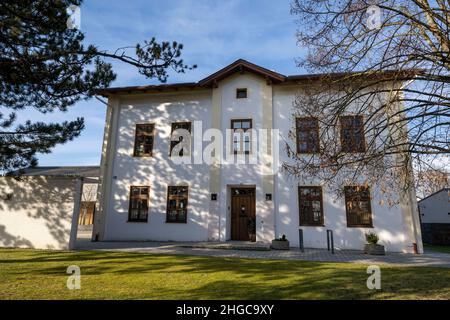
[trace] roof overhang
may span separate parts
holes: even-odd
[[[96,90],[96,94],[107,97],[117,94],[157,93],[200,90],[217,87],[219,82],[236,73],[249,73],[265,78],[267,85],[276,84],[295,84],[313,82],[322,80],[324,81],[347,80],[351,81],[357,79],[378,80],[383,78],[395,81],[406,81],[412,79],[424,71],[415,69],[405,70],[394,70],[372,71],[312,74],[294,75],[286,76],[254,64],[242,59],[240,59],[203,79],[197,82],[167,84],[140,86],[121,87],[100,89]]]
[[[257,75],[264,77],[268,83],[276,83],[285,81],[286,76],[259,66],[242,59],[240,59],[222,69],[199,81],[198,84],[203,87],[216,87],[218,82],[228,77],[237,72],[242,73],[248,72]]]
[[[94,178],[100,176],[100,166],[50,166],[48,167],[45,166],[41,167],[33,167],[25,168],[13,171],[6,174],[9,176],[39,176],[78,177],[85,177]]]

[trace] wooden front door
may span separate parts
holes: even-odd
[[[255,202],[255,188],[231,188],[231,240],[252,241],[256,241],[256,225]]]

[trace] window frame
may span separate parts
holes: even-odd
[[[347,225],[348,228],[373,228],[373,219],[372,206],[371,199],[372,199],[369,187],[354,185],[350,185],[352,186],[344,186],[345,204],[346,215]],[[359,223],[350,223],[349,215],[353,214],[355,213],[349,211],[348,206],[348,202],[350,201],[366,201],[368,202],[369,213],[369,223],[363,224]],[[367,198],[360,199],[362,198],[358,195],[354,196],[355,195],[351,195],[346,191],[349,189],[353,189],[356,188],[362,188],[366,190],[367,192]]]
[[[137,123],[135,126],[134,146],[133,149],[133,157],[152,157],[153,155],[153,149],[155,142],[155,135],[156,127],[155,123]],[[138,153],[137,151],[138,143],[137,145],[138,137],[139,136],[146,136],[148,135],[152,136],[151,152],[147,153]],[[138,127],[141,126],[149,126],[149,124],[153,128],[151,134],[138,134]]]
[[[317,117],[311,117],[307,116],[309,117],[296,117],[295,120],[296,144],[296,148],[297,154],[316,154],[320,152],[320,131],[319,122]],[[317,134],[317,145],[315,145],[315,148],[310,148],[309,143],[306,151],[300,151],[299,147],[300,143],[299,131],[301,131],[299,128],[298,124],[299,120],[304,120],[306,119],[310,119],[316,121],[316,126],[313,128],[307,128],[307,130],[303,130],[303,131],[307,131],[308,133],[313,132]]]
[[[299,222],[299,226],[308,226],[321,227],[325,226],[324,221],[323,195],[323,191],[321,186],[298,186],[298,198]],[[301,210],[302,206],[302,201],[301,190],[304,189],[313,189],[320,190],[320,195],[318,200],[316,197],[311,197],[306,200],[312,201],[315,200],[315,201],[320,200],[320,204],[321,208],[320,213],[320,222],[316,222],[312,221],[315,219],[308,219],[305,221],[303,221],[302,216]],[[310,214],[313,214],[314,211],[313,211],[303,214],[303,216],[306,216]]]
[[[129,189],[129,201],[128,218],[127,222],[148,222],[148,218],[150,206],[150,186],[138,185],[140,186],[132,185]],[[132,205],[132,201],[137,198],[138,200],[142,199],[146,199],[147,205],[145,216],[145,219],[132,219],[131,217]],[[138,196],[133,196],[133,189],[135,188],[139,188],[139,190],[143,188],[147,188],[148,191],[146,196],[141,195],[140,191]],[[143,209],[139,209],[138,217],[142,215],[141,214],[140,210],[142,210]]]
[[[340,132],[340,138],[341,148],[342,152],[349,153],[361,153],[366,152],[365,130],[364,127],[364,115],[346,115],[344,116],[339,116]],[[361,145],[356,145],[354,142],[355,139],[353,139],[350,142],[345,139],[343,132],[344,130],[349,128],[353,129],[352,136],[354,138],[356,133],[360,134]],[[346,118],[360,118],[361,127],[357,129],[353,126],[348,126],[344,125],[342,120]]]
[[[172,152],[173,148],[181,141],[173,141],[172,138],[173,132],[180,128],[178,128],[174,130],[174,126],[178,124],[189,124],[189,131],[192,136],[192,122],[190,121],[178,121],[176,122],[172,122],[171,125],[170,143],[169,146],[169,157],[177,156],[180,157],[184,156],[184,154],[172,155]],[[190,157],[191,153],[192,143],[192,138],[189,147],[189,155],[185,155]]]
[[[170,184],[167,188],[167,192],[166,213],[166,223],[187,223],[188,208],[189,200],[189,186],[187,185],[179,185],[175,186]],[[177,204],[179,200],[183,199],[183,197],[176,195],[177,196],[173,195],[170,194],[170,189],[173,188],[186,188],[186,193],[185,197],[186,201],[186,206],[185,211],[184,220],[176,219],[178,220],[170,220],[168,219],[169,213],[169,201],[175,198],[177,200]],[[177,211],[177,216],[178,218],[179,213]],[[180,209],[174,209],[178,211]]]
[[[246,88],[236,88],[236,99],[247,99],[248,97],[248,89]],[[245,97],[241,97],[240,98],[239,93],[243,93],[241,92],[245,92]]]
[[[232,153],[236,155],[239,154],[244,154],[249,155],[252,151],[252,135],[253,123],[252,118],[243,118],[241,119],[231,119],[230,126],[232,132],[231,133],[231,147]],[[244,133],[249,130],[250,130],[249,150],[247,151],[243,150],[239,151],[234,149],[234,134],[236,130],[243,130],[243,132],[241,133]],[[250,123],[250,127],[246,129],[239,128],[237,129],[233,128],[233,124],[239,122],[248,122]],[[242,140],[242,146],[244,150],[245,148],[245,142],[246,141]],[[242,134],[242,138],[244,138],[244,135]]]

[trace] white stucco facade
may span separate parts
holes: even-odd
[[[364,234],[370,231],[377,233],[388,251],[412,252],[414,242],[421,252],[420,228],[417,230],[418,218],[415,201],[412,194],[398,194],[399,204],[393,206],[383,205],[376,201],[371,202],[373,228],[347,228],[344,200],[333,197],[328,187],[312,177],[307,181],[297,181],[280,171],[270,174],[264,164],[207,163],[175,164],[169,155],[172,122],[201,122],[201,128],[194,125],[192,131],[206,133],[208,129],[216,128],[225,133],[233,119],[251,119],[253,129],[278,129],[281,137],[287,138],[289,130],[294,124],[292,117],[292,104],[301,87],[295,85],[283,86],[273,83],[263,76],[250,72],[234,72],[221,79],[211,87],[167,90],[162,92],[118,93],[108,96],[109,100],[101,165],[100,209],[95,220],[93,237],[104,241],[131,240],[186,241],[226,241],[231,239],[231,188],[239,186],[255,188],[256,241],[268,242],[282,234],[286,235],[292,246],[299,246],[299,211],[297,186],[322,186],[324,227],[302,227],[305,247],[326,248],[326,229],[333,230],[335,247],[349,249],[362,249],[365,242]],[[186,223],[166,223],[167,188],[174,185],[189,186],[189,194]],[[150,186],[148,217],[147,222],[128,222],[130,186]],[[155,123],[155,138],[151,157],[133,157],[135,126],[140,123]],[[279,159],[270,159],[281,163],[287,159],[281,139],[278,143]],[[195,153],[195,145],[205,147],[209,142],[193,140],[193,159],[201,160],[201,154]],[[247,99],[236,99],[236,88],[247,88]],[[369,187],[374,199],[379,191],[377,185]],[[223,155],[231,152],[223,142]],[[211,200],[211,194],[217,194],[217,200]]]
[[[207,239],[207,221],[209,209],[208,195],[209,185],[209,166],[200,164],[184,165],[174,164],[169,157],[171,122],[202,120],[205,127],[210,123],[211,99],[204,93],[194,95],[158,96],[141,99],[124,99],[118,108],[118,128],[117,137],[113,160],[111,184],[108,188],[108,212],[105,227],[105,233],[104,240],[164,240],[181,241],[186,240],[186,226],[189,231],[191,241],[202,241]],[[188,185],[190,190],[189,199],[190,213],[187,224],[165,224],[167,185]],[[148,223],[128,223],[129,189],[133,185],[150,186],[150,210],[148,216]],[[133,157],[135,123],[154,122],[156,133],[152,157],[141,158]]]
[[[37,176],[24,176],[19,179],[12,177],[0,177],[0,247],[17,247],[47,249],[72,249],[76,236],[81,182],[80,178],[72,177]]]

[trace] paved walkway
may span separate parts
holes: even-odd
[[[163,254],[178,254],[203,256],[245,258],[268,259],[295,260],[332,262],[347,262],[367,264],[385,264],[401,266],[418,266],[441,267],[450,268],[450,254],[440,253],[435,252],[418,255],[398,253],[388,253],[384,256],[372,256],[364,254],[362,251],[350,250],[336,250],[335,255],[324,249],[307,249],[303,252],[296,248],[286,251],[268,250],[270,251],[254,250],[239,250],[221,249],[208,247],[208,243],[191,243],[149,242],[91,242],[85,239],[81,239],[77,241],[77,250],[91,250],[114,251],[137,252]]]

